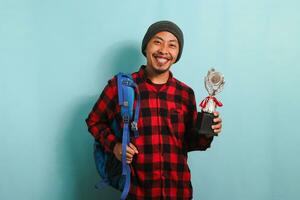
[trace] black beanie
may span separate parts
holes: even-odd
[[[152,24],[148,29],[143,39],[142,44],[142,52],[145,57],[146,55],[146,54],[145,50],[147,46],[148,43],[154,35],[160,32],[165,31],[172,33],[177,39],[179,43],[179,52],[177,58],[175,62],[177,62],[180,58],[181,56],[184,43],[183,33],[179,27],[174,23],[170,21],[159,21],[157,22]]]

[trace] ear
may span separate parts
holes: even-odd
[[[145,48],[144,53],[147,58],[147,50],[146,49],[148,48]]]

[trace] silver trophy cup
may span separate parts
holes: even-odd
[[[213,68],[209,70],[207,75],[204,79],[205,87],[208,92],[209,96],[206,97],[200,104],[200,105],[202,109],[200,113],[199,111],[197,117],[196,130],[198,134],[201,134],[205,135],[208,137],[217,136],[217,135],[213,130],[211,127],[215,124],[213,120],[215,117],[213,113],[215,112],[217,107],[221,107],[223,104],[219,101],[217,100],[215,96],[222,91],[225,83],[224,77],[221,73],[217,71]]]

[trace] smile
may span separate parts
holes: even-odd
[[[168,63],[170,59],[165,57],[159,56],[154,56],[154,57],[159,65],[164,65]]]

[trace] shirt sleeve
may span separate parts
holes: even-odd
[[[194,92],[191,88],[189,94],[188,108],[186,124],[187,132],[186,130],[185,140],[186,148],[187,152],[192,151],[199,150],[204,151],[208,148],[209,148],[213,140],[213,137],[207,137],[203,135],[200,135],[195,132],[195,128],[197,119],[197,113],[196,102]]]
[[[115,145],[119,140],[112,131],[111,126],[110,126],[114,118],[115,118],[118,107],[118,98],[117,93],[116,78],[112,78],[108,83],[102,92],[100,96],[94,106],[87,119],[86,118],[86,123],[88,127],[89,132],[92,134],[95,139],[99,141],[102,146],[103,146],[105,151],[112,152]]]

